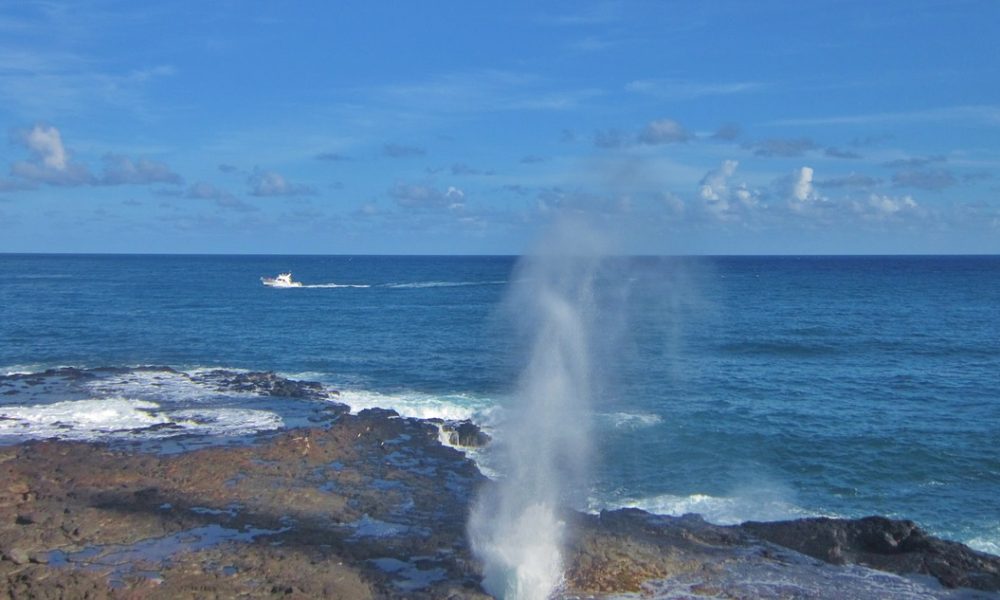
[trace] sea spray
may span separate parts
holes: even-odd
[[[582,501],[590,455],[592,399],[597,386],[594,341],[605,320],[603,291],[596,287],[606,269],[607,242],[582,222],[563,220],[536,253],[520,259],[506,304],[525,342],[527,361],[522,371],[507,421],[502,425],[498,442],[502,479],[482,489],[470,515],[469,534],[473,549],[483,564],[485,590],[501,599],[545,600],[562,582],[564,544],[568,534],[562,511]]]

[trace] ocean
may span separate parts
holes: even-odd
[[[596,360],[592,402],[565,415],[566,422],[592,427],[589,486],[577,501],[586,510],[633,506],[665,514],[700,513],[717,524],[816,516],[856,517],[873,514],[914,520],[931,533],[1000,555],[1000,257],[654,257],[609,259],[610,271],[623,275],[597,282],[596,296],[609,307],[607,320],[586,333]],[[259,432],[306,424],[320,402],[212,392],[198,383],[215,369],[271,371],[291,378],[318,381],[355,409],[378,406],[409,416],[475,420],[491,433],[499,431],[525,361],[524,324],[508,299],[519,283],[515,257],[39,255],[0,255],[0,444],[50,437],[132,443],[154,441],[167,452],[172,438],[229,444]],[[290,270],[302,288],[266,288],[259,278]],[[95,368],[101,377],[84,381],[45,371],[58,367]],[[488,449],[472,455],[489,475],[502,476]]]

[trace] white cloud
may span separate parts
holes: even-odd
[[[909,195],[897,197],[872,193],[865,204],[855,203],[854,208],[864,218],[872,220],[887,220],[909,214],[919,214],[920,208],[914,199]]]
[[[808,209],[809,207],[826,201],[826,198],[818,193],[813,184],[814,171],[811,167],[803,166],[796,170],[791,177],[785,180],[788,184],[787,197],[789,208],[796,212],[801,212]]]
[[[813,175],[814,172],[812,168],[804,166],[799,169],[793,183],[792,193],[793,199],[802,202],[809,201],[815,194],[812,183]]]
[[[699,196],[703,202],[702,206],[711,214],[717,218],[724,220],[730,220],[738,218],[741,213],[758,206],[759,202],[759,193],[751,189],[744,183],[732,186],[729,181],[735,174],[739,163],[735,160],[724,160],[718,168],[707,173],[701,180],[699,190]]]
[[[164,163],[144,158],[132,159],[124,155],[109,153],[103,157],[104,167],[101,177],[95,177],[85,165],[73,161],[58,129],[52,125],[36,124],[31,129],[17,132],[12,137],[30,151],[29,159],[13,163],[10,170],[13,175],[31,183],[44,183],[63,186],[96,185],[121,185],[128,184],[141,185],[157,183],[182,184],[182,177],[173,171]]]
[[[450,186],[444,191],[430,185],[397,183],[390,189],[389,193],[400,207],[419,210],[446,210],[456,212],[462,212],[465,208],[465,192],[454,186]]]
[[[720,200],[727,195],[728,189],[727,181],[734,174],[738,166],[738,161],[732,160],[725,160],[719,168],[707,173],[701,182],[700,195],[702,199],[710,201]]]
[[[54,127],[38,124],[24,134],[24,143],[41,161],[46,168],[64,171],[67,167],[67,154],[63,145],[60,132]]]
[[[31,155],[28,160],[15,162],[11,167],[11,174],[29,181],[57,185],[79,185],[92,182],[93,178],[85,166],[70,161],[69,154],[64,145],[59,130],[53,126],[37,124],[30,129],[15,134],[15,138],[28,149]]]
[[[313,195],[316,191],[310,186],[293,183],[280,174],[272,171],[265,171],[256,167],[248,180],[251,188],[249,193],[254,196],[264,197]]]

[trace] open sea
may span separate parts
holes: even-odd
[[[872,514],[911,519],[934,534],[1000,555],[1000,257],[791,257],[615,258],[611,267],[629,275],[616,281],[614,326],[585,333],[601,361],[592,404],[565,415],[566,422],[592,423],[592,486],[580,504],[589,509],[634,506],[665,514],[696,512],[717,523],[819,516],[857,517]],[[518,281],[514,257],[0,255],[0,444],[47,437],[115,441],[182,436],[224,440],[305,423],[310,409],[290,400],[224,394],[199,388],[199,375],[217,368],[264,371],[321,382],[353,408],[387,407],[407,416],[473,419],[495,432],[514,391],[525,353],[506,298]],[[70,382],[56,375],[24,377],[61,366],[108,369],[97,383]],[[269,289],[259,279],[290,270],[302,288]],[[488,450],[475,457],[489,474],[492,465]],[[135,369],[144,365],[167,366],[182,373]]]

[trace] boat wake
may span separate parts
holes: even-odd
[[[323,283],[321,284],[304,284],[298,287],[309,289],[338,288],[370,288],[371,284],[349,284],[327,283]]]

